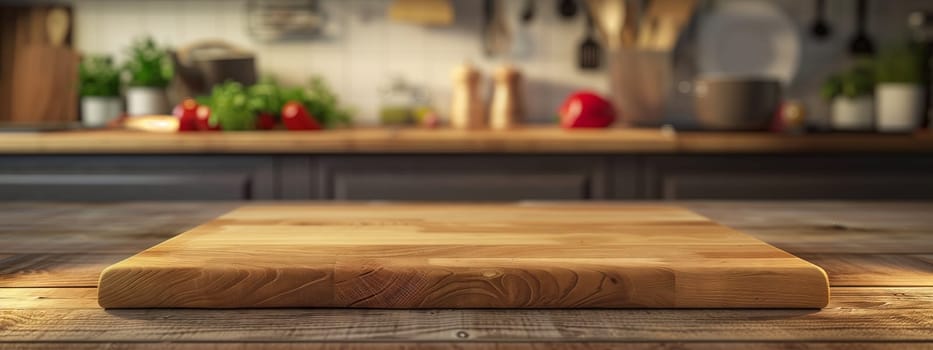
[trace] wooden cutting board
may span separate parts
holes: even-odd
[[[12,122],[30,124],[40,123],[71,122],[77,120],[77,74],[79,62],[78,55],[72,49],[64,47],[40,46],[27,46],[18,50],[16,54],[16,68],[12,75],[15,82],[12,92]]]
[[[14,47],[11,77],[13,84],[0,89],[0,94],[10,90],[9,118],[13,123],[34,124],[72,122],[77,120],[78,83],[77,79],[79,56],[67,43],[71,26],[70,9],[62,7],[45,7],[27,8],[19,23],[19,29],[16,33],[18,45]]]
[[[414,308],[821,308],[829,302],[828,278],[820,268],[754,238],[677,207],[646,205],[589,204],[455,205],[340,204],[324,205],[255,205],[243,207],[107,268],[99,278],[99,305],[108,308],[178,307],[185,308],[315,307]]]

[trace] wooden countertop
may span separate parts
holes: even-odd
[[[105,267],[238,206],[234,203],[152,203],[74,204],[0,203],[0,348],[60,349],[69,346],[84,348],[164,348],[170,341],[173,348],[196,349],[391,348],[438,349],[456,346],[461,349],[500,348],[516,349],[575,348],[679,349],[691,346],[706,349],[740,349],[752,346],[777,349],[800,348],[846,349],[851,347],[876,349],[933,348],[933,219],[933,203],[801,202],[689,202],[680,204],[750,234],[823,267],[829,275],[832,295],[829,306],[821,310],[451,310],[311,309],[199,310],[103,310],[97,305],[96,288],[99,272]]]
[[[536,127],[507,131],[475,131],[407,129],[354,129],[307,133],[285,132],[259,132],[162,134],[122,131],[89,131],[0,134],[0,154],[199,154],[204,153],[243,154],[400,153],[604,153],[608,154],[651,153],[787,153],[852,152],[873,153],[878,152],[933,153],[933,133],[919,133],[911,135],[827,134],[795,136],[766,133],[735,133],[665,132],[655,129],[564,130],[552,127]]]

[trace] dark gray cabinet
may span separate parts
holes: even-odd
[[[321,159],[317,164],[316,173],[312,178],[317,182],[317,192],[322,198],[342,200],[424,200],[447,201],[505,201],[528,200],[580,200],[598,198],[605,198],[608,178],[605,174],[605,160],[599,157],[577,156],[488,156],[468,155],[446,156],[420,156],[359,156],[329,157]]]
[[[276,161],[270,158],[249,157],[197,156],[23,156],[0,158],[0,200],[70,200],[93,201],[157,200],[240,200],[277,198]]]
[[[723,156],[661,156],[645,157],[641,167],[644,198],[675,199],[926,199],[933,198],[933,157],[921,156],[873,155],[869,156],[833,155],[787,156],[781,155]]]
[[[933,156],[921,154],[885,155],[785,155],[721,155],[699,154],[657,155],[584,155],[454,154],[444,155],[386,154],[382,155],[146,155],[0,156],[0,200],[65,200],[88,201],[143,200],[255,200],[259,199],[316,200],[485,201],[644,199],[933,199]]]

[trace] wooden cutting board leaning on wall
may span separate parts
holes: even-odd
[[[70,47],[71,19],[71,9],[64,7],[33,6],[29,7],[3,7],[2,23],[0,27],[0,103],[0,121],[31,124],[49,122],[55,123],[75,121],[77,117],[77,69],[79,61],[77,53]]]
[[[321,205],[284,204],[245,206],[107,268],[100,277],[98,303],[105,308],[176,308],[339,307],[380,308],[822,308],[829,302],[828,278],[820,268],[750,236],[719,225],[699,215],[677,207],[650,205],[584,204],[462,205],[424,204],[343,204]]]
[[[15,36],[15,31],[18,13],[14,8],[6,7],[0,7],[0,123],[10,120],[12,111],[12,92],[13,82],[12,82]]]

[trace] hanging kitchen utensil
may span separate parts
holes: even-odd
[[[567,20],[571,19],[575,16],[578,11],[578,7],[575,0],[558,0],[557,7],[557,11],[561,18]]]
[[[485,54],[489,57],[499,56],[509,51],[511,44],[511,40],[508,28],[505,22],[504,14],[500,3],[495,0],[484,0],[484,18],[485,24],[483,29],[482,38]]]
[[[393,21],[423,25],[434,26],[448,26],[452,24],[454,20],[454,12],[450,0],[395,0],[389,8],[389,17]]]
[[[326,34],[330,35],[334,28],[339,27],[334,25],[328,26],[328,19],[318,0],[249,0],[247,4],[246,18],[247,31],[253,38],[263,42],[273,42],[312,39]]]
[[[529,58],[533,55],[535,43],[534,36],[530,31],[530,21],[534,15],[534,0],[529,0],[522,2],[512,0],[503,1],[504,15],[507,19],[507,27],[511,29],[512,34],[511,53],[512,58],[519,59]]]
[[[640,49],[662,51],[669,51],[673,49],[683,29],[689,21],[693,14],[696,6],[696,0],[654,0],[649,3],[642,20],[638,33],[637,45]]]
[[[638,29],[639,19],[641,16],[642,11],[647,5],[643,3],[640,8],[630,3],[629,0],[614,0],[621,2],[621,7],[623,11],[623,19],[620,37],[622,47],[634,47],[636,44],[638,36]]]
[[[826,40],[832,35],[832,28],[826,19],[826,0],[815,0],[815,17],[810,29],[811,35],[818,40]]]
[[[521,17],[523,25],[528,25],[534,19],[536,11],[536,0],[526,0],[524,9],[522,13],[522,17]]]
[[[493,22],[495,14],[494,9],[494,0],[483,0],[483,24],[480,38],[483,48],[484,54],[488,57],[492,57],[495,53],[495,48],[493,47],[493,43],[491,35],[491,31],[493,27]]]
[[[850,54],[858,56],[874,54],[874,44],[871,38],[867,34],[868,0],[857,0],[856,27],[856,33],[850,42],[849,48]]]
[[[586,70],[591,70],[598,69],[601,65],[603,53],[602,49],[597,41],[595,37],[595,25],[592,16],[588,11],[583,11],[586,18],[586,27],[585,38],[580,44],[578,51],[578,68]]]
[[[593,16],[594,21],[601,33],[605,41],[606,45],[610,51],[617,51],[624,47],[630,47],[634,46],[635,40],[635,28],[626,28],[635,21],[630,21],[630,16],[635,16],[627,7],[626,0],[588,0],[589,11]]]

